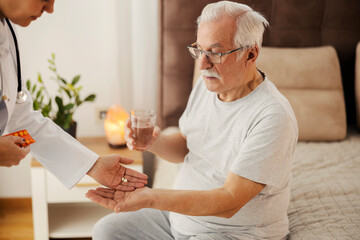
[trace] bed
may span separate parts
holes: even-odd
[[[291,199],[288,214],[290,225],[290,239],[360,239],[360,233],[360,137],[356,130],[350,130],[346,139],[341,141],[325,142],[299,142],[296,147],[292,173],[293,177],[291,191]]]

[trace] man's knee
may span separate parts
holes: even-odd
[[[106,216],[101,219],[97,222],[96,223],[93,228],[93,240],[113,240],[117,239],[118,231],[119,231],[119,227],[115,224],[114,223],[112,219],[112,214],[107,216]]]

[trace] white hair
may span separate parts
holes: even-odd
[[[203,10],[201,14],[197,20],[198,28],[200,23],[214,21],[219,19],[225,15],[236,18],[236,31],[234,37],[234,42],[235,46],[240,47],[248,47],[256,45],[260,48],[262,44],[263,35],[265,28],[269,26],[268,21],[259,13],[255,11],[250,7],[244,4],[237,3],[229,1],[222,1],[214,3],[208,4]]]

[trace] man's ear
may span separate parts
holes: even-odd
[[[254,58],[254,54],[253,51],[250,51],[248,55],[247,61],[248,60],[252,60],[250,59]]]
[[[255,61],[257,58],[259,53],[259,49],[257,45],[253,46],[255,47],[252,47],[248,54],[247,60],[245,61],[248,61],[255,62]]]

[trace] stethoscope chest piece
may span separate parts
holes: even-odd
[[[27,93],[23,91],[19,91],[17,94],[16,103],[20,104],[25,102],[27,98]]]

